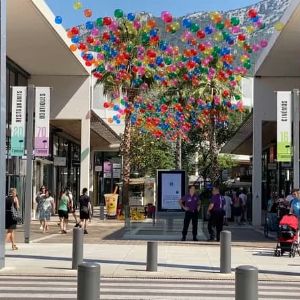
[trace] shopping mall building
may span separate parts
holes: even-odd
[[[121,159],[118,154],[120,141],[119,134],[109,126],[105,119],[105,114],[98,103],[100,95],[98,91],[97,98],[93,96],[95,88],[90,68],[86,67],[78,52],[73,53],[69,49],[70,42],[63,27],[54,23],[55,17],[43,0],[8,0],[7,5],[7,130],[6,136],[7,146],[7,188],[16,186],[22,203],[24,199],[24,187],[26,168],[26,156],[20,157],[10,157],[10,150],[12,99],[12,86],[22,86],[33,85],[37,87],[51,87],[50,108],[50,130],[49,157],[35,157],[33,165],[33,195],[37,192],[41,185],[46,185],[53,193],[57,197],[64,187],[70,186],[76,198],[83,187],[87,187],[92,195],[95,204],[99,203],[100,194],[104,192],[105,188],[110,190],[113,185],[113,181],[120,181],[120,169]],[[109,162],[112,171],[108,171],[109,175],[104,176],[104,162]]]
[[[281,20],[286,25],[282,31],[274,33],[271,38],[268,47],[264,49],[259,58],[255,67],[253,106],[253,113],[239,129],[229,142],[225,146],[221,152],[228,153],[252,155],[252,212],[254,225],[260,225],[263,218],[263,211],[266,207],[266,203],[270,196],[270,193],[275,191],[281,194],[287,195],[290,191],[293,185],[293,162],[278,162],[277,157],[277,91],[290,91],[300,88],[300,0],[293,0],[283,16]],[[294,185],[299,187],[299,182]]]

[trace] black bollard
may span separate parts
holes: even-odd
[[[226,274],[231,273],[231,232],[229,231],[223,231],[221,232],[220,241],[220,273],[224,273]]]
[[[147,264],[146,271],[155,272],[157,271],[157,267],[158,251],[158,243],[155,241],[148,241],[147,244]]]
[[[258,300],[258,269],[255,267],[246,265],[244,266],[240,266],[236,268],[235,281],[235,300]]]
[[[84,238],[83,229],[78,227],[74,227],[76,228],[73,228],[73,240],[72,259],[72,269],[77,269],[78,265],[82,263],[83,261],[83,242]]]
[[[78,266],[77,291],[77,300],[99,300],[100,298],[100,266],[99,264],[87,263],[83,263],[79,265]]]

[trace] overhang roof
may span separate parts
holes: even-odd
[[[90,75],[90,70],[84,65],[78,50],[74,53],[69,50],[70,41],[67,36],[65,29],[61,25],[57,25],[54,21],[55,17],[52,12],[43,0],[7,0],[7,56],[20,66],[27,72],[32,75]]]
[[[252,142],[250,146],[246,144],[247,139],[252,141],[253,119],[253,114],[251,113],[247,119],[244,122],[238,129],[232,137],[225,145],[222,149],[220,153],[242,154],[248,155],[252,154]],[[241,147],[244,143],[245,150],[241,152],[236,153],[236,149]],[[251,151],[251,153],[248,152]]]
[[[282,31],[278,32],[274,32],[270,39],[269,44],[261,53],[257,61],[255,68],[255,76],[300,76],[300,4],[300,0],[292,0],[290,5],[282,17],[280,22],[286,24]]]
[[[240,127],[232,137],[225,145],[222,149],[221,153],[237,154],[242,155],[253,155],[253,115],[251,114]],[[263,122],[262,127],[262,147],[265,148],[276,141],[276,122]]]
[[[99,118],[92,112],[90,117],[91,117],[90,143],[90,146],[95,150],[105,148],[111,148],[113,144],[116,149],[120,143],[120,137],[113,131],[109,127],[104,121]],[[51,125],[60,130],[60,136],[65,134],[68,138],[72,137],[74,141],[80,144],[81,134],[81,120],[63,120],[57,119],[55,120],[51,120]]]

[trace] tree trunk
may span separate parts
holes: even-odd
[[[176,141],[175,159],[175,165],[177,170],[181,170],[182,168],[182,143],[181,138],[179,135]]]
[[[214,116],[211,116],[210,120],[209,129],[209,154],[210,158],[211,166],[209,173],[210,180],[213,185],[217,184],[219,177],[220,170],[218,160],[218,147],[216,138],[215,125],[215,121]]]
[[[121,146],[121,153],[123,157],[123,197],[122,204],[126,206],[127,205],[129,204],[129,189],[130,175],[131,163],[130,158],[131,138],[131,124],[130,119],[131,115],[129,113],[125,118],[125,126],[124,133]]]
[[[130,181],[131,165],[131,161],[130,157],[131,153],[131,113],[127,113],[125,119],[125,126],[124,133],[121,146],[121,153],[123,157],[123,204],[125,207],[129,205],[129,185]],[[127,92],[128,102],[132,104],[133,104],[136,96],[137,96],[138,92],[136,89],[128,89]]]

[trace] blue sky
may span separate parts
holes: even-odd
[[[168,10],[175,16],[182,16],[189,13],[200,11],[205,11],[228,10],[254,4],[259,2],[259,0],[80,0],[85,8],[89,8],[93,10],[94,18],[113,15],[114,10],[117,8],[123,9],[126,13],[131,12],[145,11],[150,12],[158,17],[161,11]],[[77,11],[73,9],[73,4],[76,0],[46,0],[47,3],[53,11],[55,15],[60,15],[63,19],[63,24],[66,28],[83,23],[87,20],[83,15],[82,10]]]

